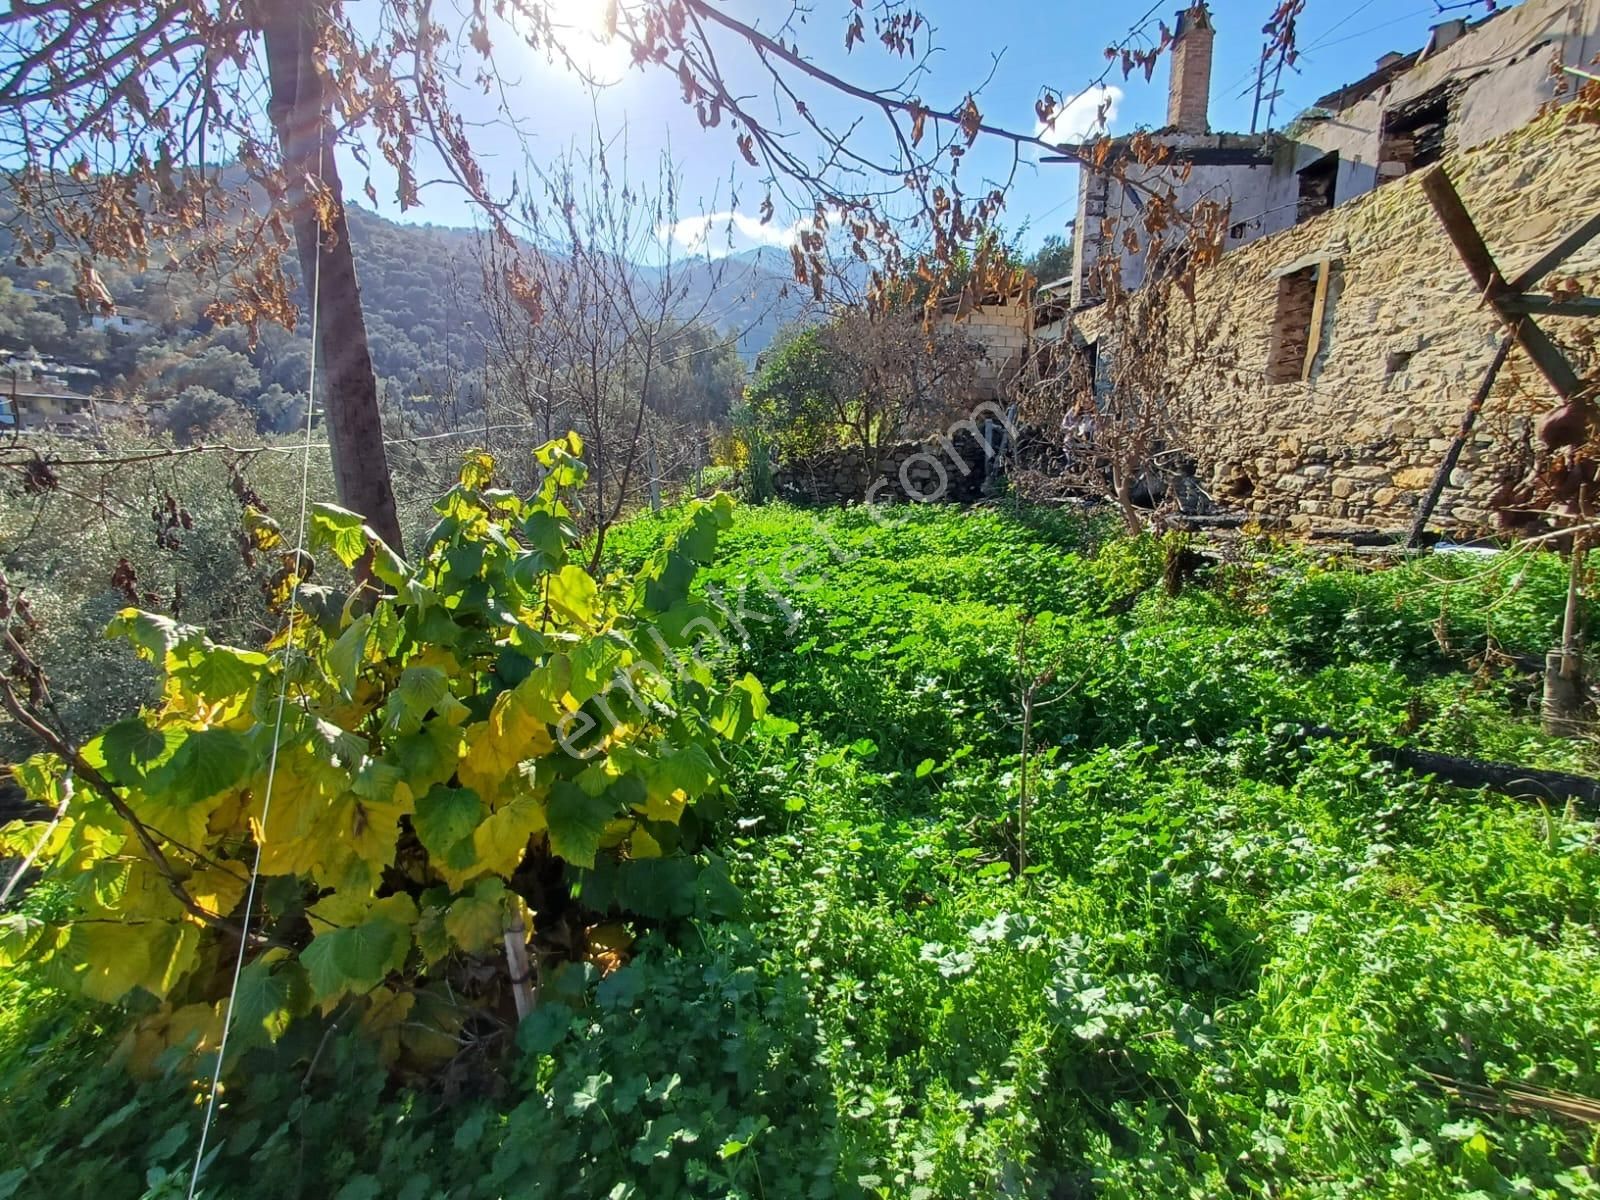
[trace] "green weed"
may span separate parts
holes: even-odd
[[[1079,519],[1015,510],[812,513],[771,505],[741,511],[698,587],[740,618],[726,655],[767,683],[773,708],[737,765],[735,804],[707,835],[744,897],[739,919],[664,920],[643,934],[630,963],[601,979],[584,963],[554,977],[509,1060],[461,1056],[441,1080],[388,1079],[359,1039],[321,1030],[246,1058],[222,1108],[207,1194],[441,1197],[1297,1197],[1598,1196],[1594,1130],[1548,1115],[1468,1108],[1434,1078],[1600,1095],[1600,863],[1596,824],[1582,815],[1440,785],[1371,761],[1366,739],[1570,770],[1593,770],[1592,751],[1540,733],[1518,657],[1542,655],[1559,616],[1564,570],[1532,557],[1498,570],[1443,558],[1378,572],[1273,550],[1164,594],[1160,541],[1111,539]],[[184,1188],[197,1120],[192,1081],[179,1069],[137,1085],[105,1065],[117,1025],[21,980],[7,981],[0,1037],[8,1115],[0,1196],[165,1195]],[[1016,871],[1018,620],[1031,615],[1030,671],[1054,670],[1036,718],[1027,872]],[[616,530],[609,545],[617,569],[635,567],[658,543],[670,512]],[[1304,737],[1302,725],[1328,726],[1349,737]]]

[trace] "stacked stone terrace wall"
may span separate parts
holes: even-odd
[[[945,437],[903,442],[886,449],[876,469],[859,448],[837,449],[800,462],[781,465],[774,478],[779,496],[801,503],[834,506],[859,503],[928,502],[970,503],[980,498],[990,471],[990,460],[980,440],[964,429]]]

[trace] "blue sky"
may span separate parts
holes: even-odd
[[[780,202],[777,220],[763,228],[754,219],[764,191],[760,173],[740,163],[727,127],[704,131],[682,102],[675,76],[659,69],[624,69],[616,53],[577,32],[574,44],[593,46],[594,67],[621,80],[592,96],[578,80],[518,45],[500,46],[500,60],[515,79],[507,94],[516,113],[538,133],[526,143],[488,126],[477,147],[491,178],[504,185],[525,156],[546,161],[568,146],[587,146],[596,131],[625,143],[634,174],[653,175],[658,156],[668,154],[680,178],[678,245],[714,254],[782,240],[791,217]],[[953,108],[969,89],[985,83],[978,102],[987,120],[1030,132],[1036,127],[1033,105],[1045,85],[1071,96],[1103,70],[1104,50],[1147,12],[1146,0],[1120,4],[1086,0],[922,0],[937,51],[917,90],[930,105]],[[1279,127],[1322,95],[1369,72],[1383,52],[1416,50],[1443,16],[1434,0],[1309,0],[1300,27],[1301,60],[1281,78],[1274,123]],[[1210,0],[1217,32],[1211,115],[1214,131],[1248,131],[1264,24],[1277,0]],[[1064,234],[1076,200],[1076,168],[1024,162],[1011,181],[1005,223],[1029,250],[1048,234]],[[883,85],[902,72],[871,40],[846,55],[843,29],[850,0],[810,0],[814,10],[795,34],[802,50],[820,65],[857,83]],[[1111,78],[1116,91],[1111,133],[1165,124],[1167,61],[1164,57],[1152,80]],[[424,191],[424,206],[404,218],[456,225],[475,223],[460,195],[444,188]],[[978,175],[1000,178],[1010,171],[1010,149],[980,143],[962,169],[969,191]],[[575,30],[597,25],[605,0],[551,0]],[[861,109],[817,91],[807,98],[826,118],[843,123]],[[781,0],[732,0],[730,7],[746,20],[789,9]],[[1166,0],[1149,11],[1171,24],[1181,0]],[[728,74],[754,88],[757,76],[733,63]],[[1447,15],[1483,16],[1482,3]],[[1096,108],[1091,99],[1080,106],[1078,125]],[[867,112],[866,137],[875,137],[874,115]],[[379,202],[386,215],[399,216],[392,203]]]

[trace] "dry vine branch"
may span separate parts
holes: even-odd
[[[1196,269],[1192,255],[1171,247],[1158,257],[1150,278],[1135,292],[1123,288],[1115,262],[1100,264],[1106,303],[1092,314],[1092,342],[1079,322],[1066,323],[1060,341],[1036,359],[1033,372],[1017,382],[1022,416],[1040,428],[1052,454],[1041,479],[1023,476],[1027,487],[1056,486],[1064,479],[1073,489],[1114,503],[1130,533],[1143,529],[1146,509],[1175,503],[1177,484],[1195,455],[1199,435],[1197,394],[1223,385],[1227,364],[1207,357],[1221,313],[1201,314],[1185,295]]]

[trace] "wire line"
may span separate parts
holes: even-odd
[[[216,444],[153,450],[134,449],[125,452],[71,459],[42,456],[45,463],[53,467],[133,466],[145,462],[154,462],[211,453],[229,453],[239,455],[266,453],[291,455],[307,449],[324,450],[332,448],[329,442],[307,442],[300,446],[277,446],[266,444],[247,446]],[[476,436],[498,431],[530,428],[531,421],[518,421],[419,435],[384,438],[382,444],[388,446],[416,444],[444,439]],[[26,458],[0,460],[0,468],[23,466],[41,456],[36,451]]]
[[[1365,0],[1365,1],[1323,32],[1318,39],[1311,44],[1303,48],[1302,52],[1307,53],[1327,43],[1329,36],[1362,12],[1371,7],[1377,0]]]
[[[317,345],[319,334],[320,284],[323,253],[323,232],[318,218],[316,236],[316,256],[311,293],[311,346],[296,551],[294,580],[288,602],[288,615],[280,666],[280,685],[260,821],[256,834],[256,847],[242,918],[239,950],[234,966],[210,1088],[187,1198],[195,1200],[210,1128],[214,1120],[232,1017],[248,946],[250,922],[259,879],[282,734],[300,576],[299,567],[304,549],[308,501],[312,419],[315,407],[315,387],[317,376]],[[319,137],[319,177],[325,156],[326,133]]]

